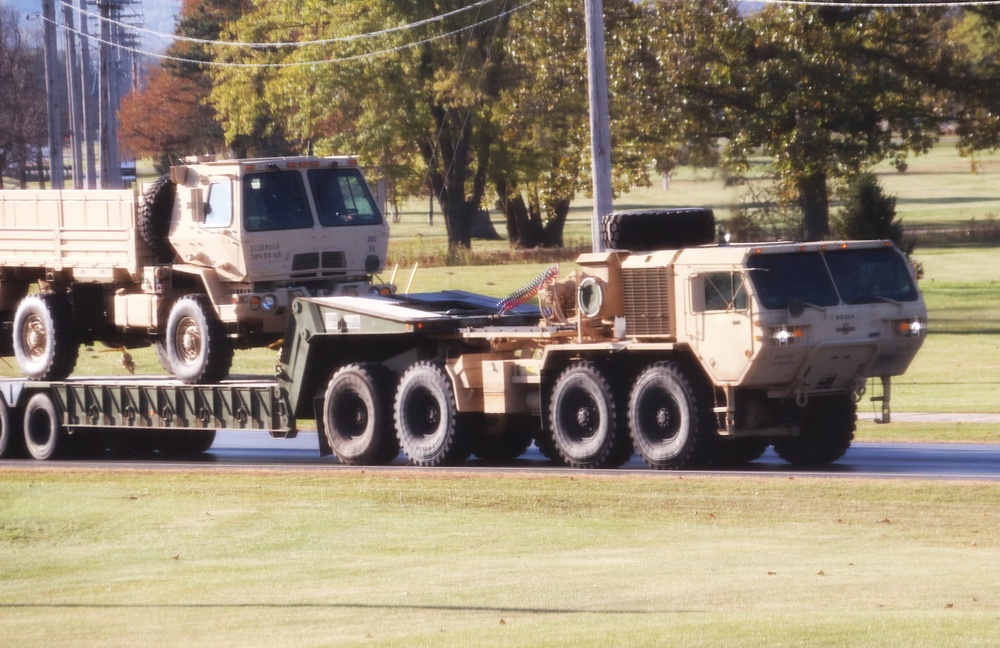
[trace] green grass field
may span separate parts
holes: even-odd
[[[385,646],[771,646],[775,645],[942,646],[993,645],[1000,608],[1000,526],[1000,485],[947,482],[704,477],[672,474],[543,476],[366,470],[269,472],[57,471],[24,469],[6,472],[0,480],[0,645],[9,646]]]

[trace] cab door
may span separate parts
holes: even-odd
[[[694,346],[705,367],[717,382],[732,382],[740,379],[748,367],[754,354],[755,339],[753,335],[752,316],[745,275],[739,271],[724,270],[697,271],[691,278],[690,310],[694,325]]]

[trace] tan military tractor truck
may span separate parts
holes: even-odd
[[[73,371],[81,343],[99,342],[128,348],[153,344],[164,367],[185,383],[217,382],[229,373],[234,349],[268,345],[283,336],[290,303],[295,297],[363,294],[370,289],[371,276],[385,266],[389,228],[355,159],[351,157],[291,157],[199,162],[174,166],[169,173],[139,194],[131,190],[0,191],[0,318],[4,325],[4,344],[28,379],[61,380]]]
[[[857,406],[871,381],[882,383],[875,398],[885,422],[890,418],[891,378],[905,372],[926,336],[926,309],[907,258],[889,241],[715,244],[714,217],[709,209],[614,213],[604,222],[608,252],[581,255],[577,269],[550,282],[551,274],[500,303],[454,291],[383,298],[336,297],[300,300],[279,360],[300,402],[295,410],[304,415],[313,404],[307,400],[329,381],[315,416],[332,452],[348,463],[378,462],[398,446],[418,465],[459,462],[471,452],[483,458],[504,460],[519,456],[532,441],[550,458],[574,467],[593,468],[620,466],[636,450],[650,466],[663,469],[754,461],[771,445],[782,458],[795,464],[825,464],[839,459],[853,441]],[[540,316],[525,305],[510,310],[539,287]]]

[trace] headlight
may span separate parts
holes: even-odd
[[[277,298],[273,295],[269,294],[264,296],[261,300],[261,309],[266,312],[271,312],[276,308],[277,304]]]
[[[907,337],[919,337],[926,334],[927,326],[925,321],[920,318],[914,318],[905,320],[895,320],[893,323],[893,330],[899,335]]]
[[[803,338],[804,332],[801,327],[779,326],[771,328],[770,338],[773,343],[779,346],[784,346],[796,343]]]

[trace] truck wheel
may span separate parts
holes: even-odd
[[[555,382],[550,403],[550,424],[555,448],[566,465],[579,468],[603,468],[614,464],[618,455],[616,445],[627,442],[619,430],[622,426],[615,396],[618,392],[607,371],[594,362],[580,362],[565,369]]]
[[[38,460],[48,460],[54,458],[65,449],[66,441],[66,434],[59,421],[58,414],[50,396],[44,392],[40,392],[33,395],[27,403],[23,416],[23,429],[26,448],[31,457]]]
[[[491,462],[506,462],[520,457],[530,446],[533,440],[532,430],[537,426],[537,421],[529,414],[477,414],[470,420],[470,425],[478,429],[474,452],[475,456],[484,461]]]
[[[218,319],[205,295],[190,295],[178,299],[171,308],[167,323],[166,336],[167,356],[171,372],[184,383],[193,384],[218,382],[228,375],[233,359],[233,347],[222,324]]]
[[[169,233],[171,224],[176,193],[176,186],[167,174],[157,179],[144,194],[137,211],[139,235],[155,254],[157,262],[169,262],[175,257],[175,251],[169,240]]]
[[[155,449],[165,456],[172,457],[186,457],[195,456],[207,452],[213,444],[216,436],[216,430],[177,430],[165,429],[157,432],[153,437]]]
[[[392,376],[388,369],[378,363],[364,363],[345,366],[335,373],[329,382],[324,399],[324,428],[330,447],[341,462],[350,465],[376,465],[388,463],[398,455],[399,445],[392,428]]]
[[[708,395],[705,390],[699,390],[678,365],[672,362],[658,362],[645,369],[635,382],[629,400],[628,420],[635,449],[649,466],[658,469],[681,469],[701,460],[709,445],[712,423],[708,408]]]
[[[711,243],[715,241],[716,237],[714,214],[710,208],[676,208],[617,212],[604,216],[602,224],[602,233],[605,245],[609,249],[643,251],[666,249],[674,249]]]
[[[33,294],[25,297],[20,303],[15,314],[13,334],[13,344],[17,364],[27,378],[38,380],[60,380],[69,376],[76,364],[80,352],[73,321],[72,312],[66,294]]]
[[[856,405],[848,394],[822,397],[813,397],[801,411],[799,424],[800,434],[796,437],[785,437],[775,440],[774,445],[775,452],[784,460],[791,464],[817,466],[832,463],[844,455],[853,441],[856,424]]]
[[[459,463],[468,457],[471,450],[461,428],[453,388],[441,364],[434,362],[419,362],[409,367],[400,380],[395,399],[395,425],[401,448],[415,466],[434,466]]]

